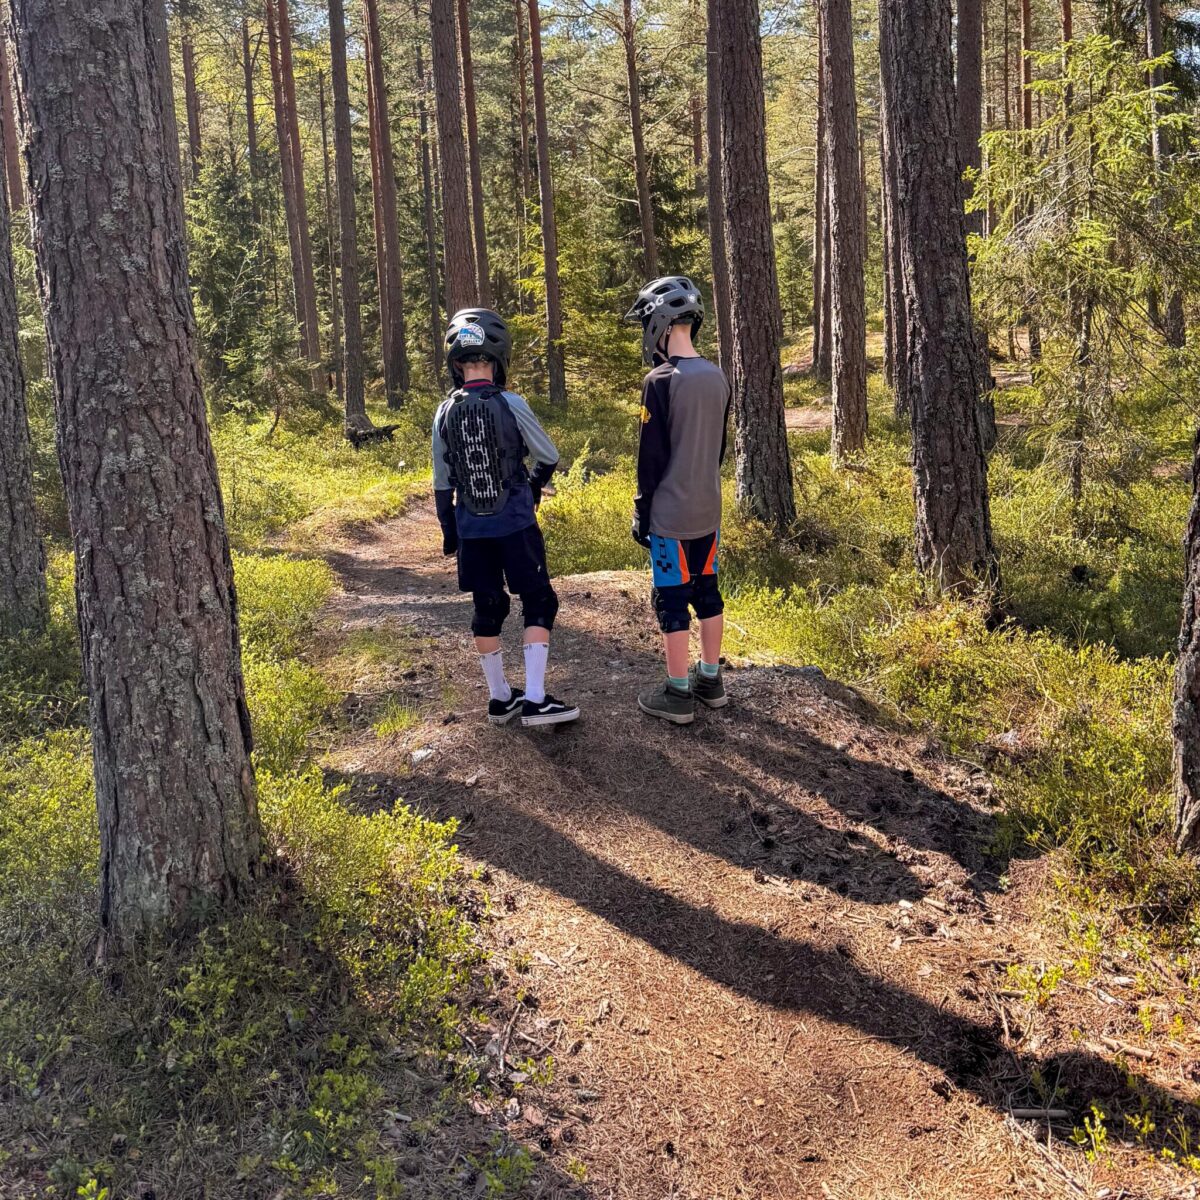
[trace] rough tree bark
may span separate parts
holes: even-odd
[[[1185,539],[1186,574],[1178,660],[1175,673],[1172,725],[1174,756],[1176,815],[1175,833],[1179,850],[1200,855],[1200,435],[1194,445],[1192,476],[1193,480],[1193,498]]]
[[[855,80],[851,0],[821,0],[827,147],[828,151],[827,178],[830,214],[831,285],[832,421],[831,454],[837,465],[865,449],[868,425],[864,267],[866,232]]]
[[[330,33],[331,83],[333,96],[335,165],[338,189],[341,276],[343,305],[344,345],[343,363],[345,394],[345,425],[348,432],[370,429],[372,424],[366,412],[363,370],[363,348],[352,141],[346,47],[344,0],[329,0],[328,7]]]
[[[813,298],[813,326],[812,371],[817,380],[826,381],[831,378],[832,360],[827,316],[829,292],[828,259],[827,152],[824,53],[824,37],[821,10],[818,2],[815,15],[817,32],[817,82],[814,183]]]
[[[11,68],[7,35],[0,35],[0,121],[2,125],[3,148],[10,209],[15,212],[25,207],[24,187],[20,157],[17,111],[13,93]]]
[[[563,333],[558,261],[557,228],[551,171],[540,17],[538,0],[528,0],[540,204],[540,220],[542,233],[546,300],[547,360],[549,398],[553,403],[566,405],[565,365],[562,338]]]
[[[521,167],[521,184],[524,209],[527,209],[531,191],[530,182],[530,138],[529,134],[527,60],[524,11],[522,0],[514,0],[514,21],[516,32],[516,44],[515,49],[517,69]]]
[[[344,389],[342,339],[338,274],[337,228],[334,217],[334,193],[328,131],[327,99],[324,72],[320,71],[318,75],[325,213],[327,236],[327,253],[329,265],[329,275],[332,342],[331,354],[336,394],[340,402],[344,403]]]
[[[258,140],[256,102],[254,85],[253,60],[251,50],[248,18],[243,16],[241,25],[243,83],[247,132],[247,157],[250,182],[250,195],[255,224],[259,223],[259,207],[258,184],[260,173],[258,157]]]
[[[890,381],[893,391],[895,415],[899,418],[909,418],[911,408],[909,393],[907,329],[902,263],[901,259],[897,159],[894,148],[895,136],[888,97],[894,91],[888,75],[891,60],[889,27],[881,21],[880,38],[881,87],[880,96],[882,159],[881,170],[884,204],[885,301],[888,336],[886,354],[890,367]]]
[[[641,228],[644,273],[649,278],[658,277],[659,261],[641,107],[640,84],[637,60],[636,27],[631,0],[623,0],[621,35],[624,51],[629,101],[635,172]]]
[[[721,101],[721,169],[731,298],[733,403],[735,409],[736,496],[757,517],[782,533],[796,520],[793,481],[785,424],[781,361],[782,324],[766,160],[765,104],[758,0],[717,0]]]
[[[435,375],[440,374],[443,364],[442,314],[440,294],[437,247],[437,229],[433,187],[433,170],[431,164],[428,112],[426,100],[427,84],[419,31],[415,37],[415,66],[417,89],[417,155],[421,170],[424,230],[426,251],[426,273],[430,343],[430,359]],[[419,29],[417,0],[413,0],[414,27]]]
[[[106,951],[162,922],[182,922],[211,904],[244,894],[260,863],[260,832],[239,646],[236,590],[195,350],[196,333],[188,282],[181,176],[163,0],[13,0],[11,7],[28,150],[34,237],[56,403],[60,458],[76,555],[76,585],[85,677],[88,687],[100,839],[100,901]]]
[[[995,584],[998,568],[991,528],[985,458],[976,410],[981,388],[972,315],[957,145],[950,6],[941,0],[880,0],[880,20],[888,61],[884,75],[892,136],[891,157],[895,160],[909,354],[909,392],[912,406],[914,489],[916,504],[916,555],[919,568],[944,588]]]
[[[189,158],[192,185],[199,179],[201,152],[200,125],[200,108],[195,69],[194,46],[190,29],[186,24],[181,39],[181,55],[185,92],[185,106],[188,130]]]
[[[706,116],[708,155],[707,172],[707,196],[712,268],[712,286],[717,327],[720,364],[727,374],[732,374],[732,327],[729,296],[729,268],[725,235],[725,216],[721,177],[721,58],[719,36],[718,0],[707,0],[706,51]]]
[[[463,130],[463,106],[454,0],[431,0],[432,62],[436,96],[444,239],[446,305],[450,314],[478,303],[479,285],[472,241],[468,162]]]
[[[383,310],[382,297],[386,294],[386,325],[382,338],[386,399],[389,408],[400,408],[410,385],[404,305],[404,286],[397,209],[397,191],[388,94],[384,70],[377,0],[364,0],[364,18],[370,94],[374,109],[373,133],[376,150],[373,181],[381,216],[382,245],[376,247],[380,263],[381,310]]]
[[[984,0],[958,0],[956,31],[956,71],[959,120],[958,125],[959,156],[964,171],[981,169],[983,32]],[[983,233],[983,212],[971,212],[966,217],[967,232]],[[964,181],[964,200],[969,199],[973,191],[973,184]]]
[[[19,319],[12,266],[10,214],[5,190],[0,187],[0,638],[39,632],[45,625],[47,614],[44,550],[36,529],[30,441],[25,402],[25,383],[18,341]]]
[[[487,307],[493,306],[486,229],[484,193],[482,179],[482,165],[480,155],[474,74],[469,23],[468,0],[458,0],[458,26],[463,77],[463,96],[466,119],[468,159],[471,185],[472,213],[479,303]]]
[[[297,310],[301,324],[302,351],[310,363],[318,364],[321,358],[320,327],[304,171],[303,150],[300,134],[293,62],[291,26],[288,0],[273,0],[279,39],[279,66],[288,136],[287,147],[291,160],[292,198],[294,204],[300,260],[297,276],[300,290],[297,296]],[[314,393],[323,394],[328,390],[325,371],[319,366],[315,366],[310,377]]]

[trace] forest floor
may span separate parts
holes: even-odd
[[[550,689],[581,703],[581,722],[552,732],[492,728],[480,717],[487,701],[468,631],[469,599],[459,594],[430,509],[422,504],[390,522],[363,528],[329,555],[343,587],[326,611],[322,637],[329,648],[351,636],[387,637],[399,648],[390,677],[363,686],[401,696],[411,717],[383,731],[360,718],[379,696],[350,695],[342,735],[325,760],[330,774],[349,785],[345,801],[368,810],[402,800],[440,819],[457,818],[460,846],[493,900],[483,935],[511,1001],[507,1014],[493,1006],[491,1053],[504,1073],[525,1057],[553,1066],[553,1079],[535,1086],[525,1065],[499,1118],[531,1149],[537,1169],[521,1195],[659,1200],[666,1197],[893,1200],[903,1197],[1197,1197],[1196,1175],[1163,1164],[1160,1152],[1196,1135],[1200,1052],[1195,1029],[1149,1040],[1129,991],[1133,969],[1106,958],[1084,984],[1062,978],[1063,947],[1048,859],[993,857],[996,814],[987,777],[814,669],[732,663],[729,709],[703,713],[688,730],[657,724],[637,712],[635,694],[661,671],[643,576],[610,572],[558,579],[562,608],[551,664]],[[521,680],[516,613],[509,626],[509,675]],[[1015,1119],[1020,1109],[1063,1110],[1043,1119]],[[1140,1132],[1112,1113],[1141,1112]],[[1165,1004],[1174,985],[1165,975],[1156,985]],[[1112,1121],[1088,1113],[1094,1101]]]

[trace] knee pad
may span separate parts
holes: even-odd
[[[536,593],[522,594],[523,621],[526,628],[537,627],[552,631],[559,608],[559,601],[553,586],[547,585]]]
[[[686,631],[690,628],[691,616],[689,607],[690,585],[678,585],[653,589],[652,602],[662,632],[668,634]]]
[[[693,586],[692,604],[698,619],[705,620],[722,615],[724,611],[724,604],[717,575],[703,575],[695,579]]]
[[[472,633],[477,637],[499,637],[505,621],[511,609],[511,600],[506,592],[497,592],[477,592],[473,593],[474,611],[472,625]]]

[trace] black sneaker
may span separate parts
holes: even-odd
[[[724,707],[730,702],[723,684],[723,668],[719,667],[717,677],[706,676],[698,666],[690,671],[690,681],[693,694],[696,700],[710,708],[716,709]]]
[[[524,727],[548,726],[575,722],[581,714],[577,706],[562,702],[547,694],[543,702],[539,704],[526,700],[523,705],[521,722]]]
[[[510,699],[506,701],[490,700],[488,708],[488,721],[494,725],[506,725],[521,713],[524,701],[524,693],[521,689],[513,688]]]
[[[640,694],[638,702],[641,711],[651,716],[679,725],[689,725],[695,720],[695,699],[692,693],[679,691],[668,683]]]

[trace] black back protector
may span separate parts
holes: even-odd
[[[504,508],[511,490],[528,479],[524,461],[527,452],[517,423],[499,387],[461,388],[451,395],[451,403],[443,418],[443,438],[447,448],[445,456],[452,482],[468,511],[477,516],[493,516]]]

